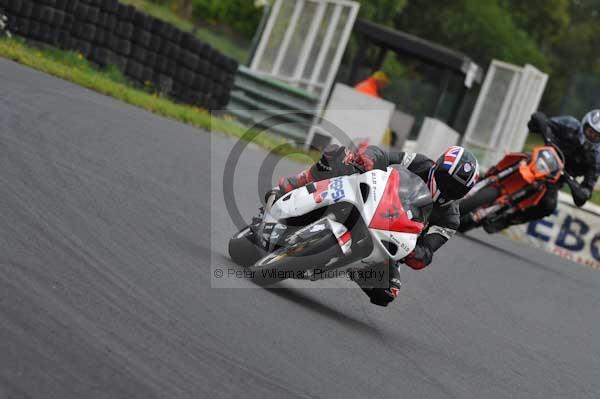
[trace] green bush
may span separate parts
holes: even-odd
[[[254,1],[248,0],[192,0],[193,10],[194,17],[204,21],[224,24],[230,26],[234,31],[247,38],[251,38],[254,34],[260,22],[262,15],[262,8],[254,6]]]

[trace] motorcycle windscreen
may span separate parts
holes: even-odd
[[[409,215],[408,215],[411,220],[419,222],[423,224],[427,224],[433,208],[433,203],[431,194],[424,181],[417,175],[411,172],[406,168],[399,165],[394,165],[393,168],[397,170],[400,176],[399,196],[405,209]]]
[[[423,181],[417,176],[400,166],[395,166],[391,168],[384,192],[371,221],[369,227],[375,229],[420,234],[429,217],[432,206],[431,196]]]
[[[547,150],[541,150],[538,154],[536,162],[536,170],[542,174],[551,176],[557,173],[561,168],[560,161],[557,156],[553,151]]]

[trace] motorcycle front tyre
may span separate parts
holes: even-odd
[[[321,269],[331,261],[336,258],[340,258],[344,256],[336,238],[331,231],[325,230],[303,240],[286,247],[281,248],[267,255],[248,268],[252,275],[252,281],[261,286],[268,286],[289,278],[302,278],[305,272],[312,269]]]
[[[463,233],[480,226],[473,221],[472,212],[484,205],[493,203],[500,195],[500,191],[497,187],[489,186],[471,196],[461,200],[459,204],[460,214],[460,226],[458,230],[459,232]]]
[[[229,254],[232,260],[239,265],[247,267],[252,265],[259,260],[265,255],[265,251],[260,248],[255,242],[255,235],[249,226],[241,230],[230,239],[228,249]]]

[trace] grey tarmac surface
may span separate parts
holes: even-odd
[[[215,267],[233,267],[227,259],[226,242],[235,229],[223,205],[219,175],[234,142],[157,116],[6,60],[0,60],[0,398],[12,398],[594,398],[600,396],[600,273],[497,237],[455,238],[439,254],[435,264],[421,272],[404,271],[401,297],[386,310],[370,305],[365,295],[343,279],[314,283],[298,281],[283,282],[278,289],[211,289],[211,271]],[[250,171],[265,157],[262,151],[251,147],[244,155],[236,185],[243,195],[242,214],[249,217],[257,205],[256,179]],[[277,168],[289,172],[300,167],[283,161]]]

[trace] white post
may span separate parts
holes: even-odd
[[[359,9],[358,3],[351,6],[345,28],[341,36],[334,58],[331,63],[329,69],[324,85],[323,90],[321,91],[319,103],[317,109],[320,113],[324,106],[334,81],[346,47],[348,41],[350,37]]]
[[[333,15],[329,23],[329,26],[319,52],[315,66],[312,73],[310,82],[309,87],[309,91],[314,87],[316,82],[317,82],[327,54],[328,53],[331,42],[339,21],[342,9],[342,7],[340,4],[336,4],[334,10]]]
[[[283,61],[288,50],[291,39],[296,29],[297,24],[303,8],[305,0],[296,0],[296,4],[288,27],[285,34],[274,64],[271,73],[276,76],[279,74]]]
[[[293,81],[301,82],[302,77],[304,72],[312,49],[327,7],[327,2],[320,1],[314,18],[309,29],[309,32],[302,48],[293,76]]]
[[[537,107],[541,98],[548,76],[529,65],[521,67],[495,60],[490,65],[490,66],[466,132],[464,142],[467,146],[472,145],[478,150],[482,151],[481,162],[483,167],[492,165],[504,151],[520,151],[526,138],[527,131],[525,127],[529,116]],[[506,92],[496,93],[492,92],[492,87],[497,80],[500,72],[505,73],[509,72],[513,74],[507,82],[508,86]],[[485,142],[477,136],[479,132],[476,131],[482,118],[488,118],[492,119],[486,124],[491,127],[490,136],[485,138]],[[482,116],[483,108],[489,100],[500,106],[491,110],[495,114]]]
[[[511,123],[507,124],[503,146],[506,150],[515,151],[522,149],[527,136],[528,131],[526,125],[527,121],[532,113],[537,109],[546,85],[548,79],[548,75],[541,72],[531,65],[525,65],[519,85],[518,93],[516,96],[514,106],[511,114],[513,115]]]
[[[496,69],[493,63],[492,63],[488,71],[481,89],[473,111],[466,130],[463,140],[464,143],[468,144],[472,143],[476,145],[481,145],[482,143],[472,137],[474,136],[475,128],[480,118],[483,105],[489,94],[490,89],[495,73]]]
[[[258,70],[267,45],[281,8],[283,0],[276,0],[271,11],[267,24],[260,40],[260,42],[252,61],[250,69],[254,70]]]
[[[486,157],[488,162],[495,162],[495,154],[492,154],[492,159],[489,159],[489,152],[499,152],[503,151],[500,141],[504,135],[504,130],[508,122],[507,117],[514,99],[517,88],[517,84],[520,80],[522,73],[521,71],[517,70],[513,67],[509,68],[505,67],[505,69],[511,70],[513,73],[508,89],[502,103],[500,111],[495,123],[494,129],[488,144],[488,153]]]

